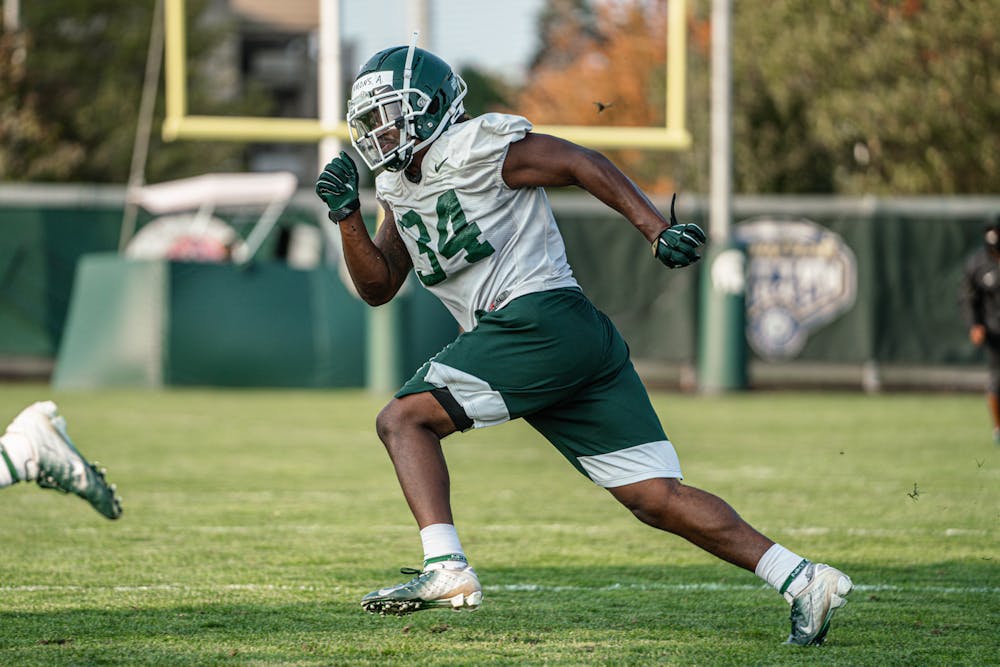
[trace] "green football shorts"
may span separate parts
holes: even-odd
[[[429,361],[396,393],[397,398],[421,392],[433,392],[447,409],[440,390],[447,389],[444,399],[458,404],[467,418],[454,420],[460,429],[485,427],[523,417],[561,452],[579,471],[603,487],[614,487],[658,477],[682,478],[678,457],[650,403],[648,395],[629,358],[628,347],[613,323],[577,289],[566,288],[523,295],[496,312],[481,312],[475,329],[463,333]]]

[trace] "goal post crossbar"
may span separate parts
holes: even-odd
[[[165,141],[186,140],[275,142],[288,143],[314,143],[329,137],[349,141],[349,128],[343,118],[332,124],[322,122],[318,119],[233,116],[192,115],[188,113],[187,94],[185,0],[165,0],[165,117],[161,134]],[[668,0],[668,17],[666,35],[667,61],[664,127],[608,127],[569,125],[539,125],[534,128],[536,132],[550,134],[584,145],[597,148],[641,148],[653,150],[687,150],[691,144],[691,136],[685,126],[686,54],[686,0]]]

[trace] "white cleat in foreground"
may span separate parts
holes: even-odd
[[[402,573],[416,575],[410,581],[378,590],[368,594],[361,600],[361,605],[368,612],[381,615],[402,615],[426,609],[443,608],[458,611],[475,611],[482,603],[482,589],[476,572],[469,565],[456,569],[446,569],[443,562],[426,566],[423,571],[407,568],[400,569]]]
[[[785,644],[800,645],[821,645],[825,639],[834,612],[847,604],[846,596],[853,590],[853,583],[846,574],[828,565],[810,563],[803,572],[809,582],[799,594],[789,599],[791,603],[791,632]]]
[[[116,494],[116,487],[107,483],[104,471],[85,459],[68,437],[65,418],[59,415],[57,407],[51,400],[32,404],[19,413],[7,429],[8,433],[20,435],[28,439],[34,455],[26,462],[27,476],[26,481],[36,481],[41,487],[58,490],[64,493],[73,493],[88,501],[98,512],[110,519],[117,519],[122,515],[121,500]]]

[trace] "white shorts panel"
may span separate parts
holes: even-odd
[[[683,478],[677,454],[669,439],[644,444],[609,453],[590,456],[582,456],[577,459],[591,480],[602,487],[611,488],[654,478]]]
[[[510,415],[502,396],[483,380],[463,371],[432,360],[423,379],[439,388],[446,387],[472,421],[475,428],[480,428],[500,424],[510,420]]]

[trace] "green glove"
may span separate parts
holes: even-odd
[[[672,198],[670,216],[671,226],[662,232],[653,243],[652,247],[655,257],[669,268],[680,268],[698,261],[701,257],[696,249],[707,241],[706,233],[697,225],[693,223],[679,224],[674,213],[674,206],[676,199],[676,192]]]
[[[358,190],[358,173],[356,165],[346,152],[341,151],[340,155],[329,162],[318,178],[316,186],[316,193],[326,204],[329,209],[328,215],[331,221],[338,223],[359,209],[360,205]]]

